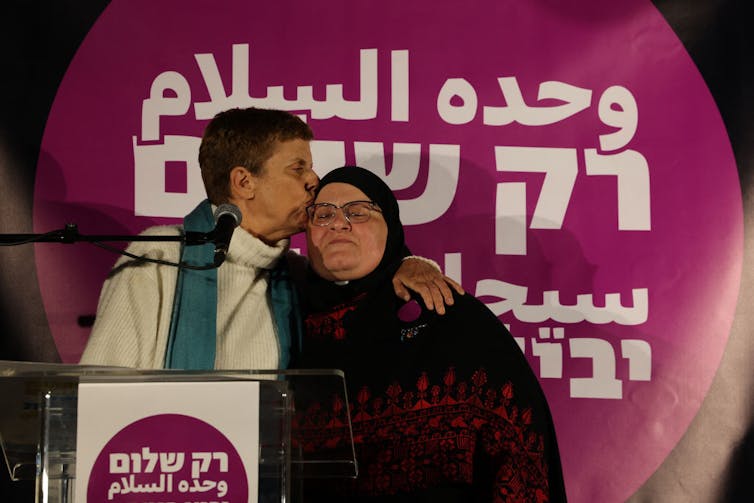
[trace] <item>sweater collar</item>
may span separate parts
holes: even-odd
[[[290,239],[283,239],[279,241],[272,246],[268,245],[239,226],[235,229],[230,243],[227,261],[241,266],[265,269],[270,269],[274,268],[281,256],[288,250]]]

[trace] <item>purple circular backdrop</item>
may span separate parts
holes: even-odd
[[[437,1],[224,3],[222,9],[206,1],[113,1],[78,50],[60,87],[48,121],[37,171],[34,216],[37,233],[77,222],[82,233],[134,233],[154,223],[174,223],[204,195],[197,192],[196,147],[208,117],[224,108],[253,105],[286,108],[302,115],[313,126],[315,168],[320,174],[342,163],[360,163],[383,174],[398,194],[412,252],[435,259],[470,292],[480,297],[509,325],[543,384],[555,418],[569,498],[574,501],[624,501],[649,477],[679,440],[703,400],[725,347],[736,301],[742,258],[742,207],[735,163],[725,129],[708,89],[676,36],[649,0],[551,2],[482,1],[466,5]],[[40,284],[54,337],[65,361],[77,361],[89,331],[75,324],[80,315],[94,314],[99,288],[115,258],[95,248],[36,245]]]
[[[98,455],[91,470],[87,492],[87,501],[137,502],[182,501],[222,501],[242,503],[248,501],[249,494],[247,476],[243,463],[234,446],[221,432],[209,424],[193,417],[176,414],[163,414],[144,418],[127,425],[109,440]]]

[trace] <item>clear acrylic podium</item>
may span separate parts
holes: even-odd
[[[0,446],[12,480],[36,480],[36,502],[53,503],[74,503],[75,493],[78,387],[80,383],[200,382],[252,380],[260,382],[259,435],[259,462],[260,502],[300,502],[302,480],[309,478],[356,478],[357,470],[344,376],[339,370],[221,371],[202,372],[161,370],[146,371],[113,367],[81,366],[0,361]],[[296,416],[313,404],[317,407],[334,403],[339,414],[338,428],[345,440],[337,448],[320,450],[302,447],[312,444],[302,440],[305,436],[322,437],[322,432],[316,432],[318,421],[298,422]],[[318,424],[327,426],[325,419]]]

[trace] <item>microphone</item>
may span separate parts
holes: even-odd
[[[207,241],[215,244],[214,255],[214,266],[219,267],[224,261],[228,252],[229,245],[235,228],[241,223],[242,215],[238,207],[232,204],[226,203],[218,206],[214,213],[214,217],[216,224],[215,228],[207,235]]]

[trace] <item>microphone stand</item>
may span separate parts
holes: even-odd
[[[85,235],[79,233],[77,225],[73,223],[69,223],[62,229],[40,234],[0,234],[0,245],[18,245],[39,242],[55,242],[67,244],[72,244],[78,242],[124,242],[140,241],[167,242],[178,241],[190,246],[212,243],[213,236],[209,233],[195,232],[186,232],[180,235],[153,236],[149,235]]]
[[[174,263],[142,256],[133,255],[124,250],[119,250],[104,244],[104,242],[132,242],[139,241],[162,242],[181,242],[187,246],[201,245],[215,243],[217,238],[214,231],[205,233],[201,232],[190,231],[177,235],[86,235],[80,234],[77,225],[73,223],[69,223],[62,229],[40,234],[0,234],[0,246],[13,246],[41,242],[54,242],[66,244],[71,244],[79,242],[89,242],[104,249],[138,260],[193,270],[205,270],[218,268],[225,259],[225,250],[215,249],[213,262],[205,265],[195,265],[182,262]]]
[[[118,253],[135,259],[188,269],[199,270],[215,269],[224,261],[224,253],[220,259],[216,249],[213,263],[202,266],[197,266],[181,263],[169,263],[161,260],[135,256],[123,251],[104,245],[103,242],[133,242],[137,241],[152,242],[182,242],[188,246],[200,245],[212,243],[215,238],[212,232],[207,233],[190,231],[177,235],[86,235],[79,233],[76,223],[67,223],[64,228],[41,234],[26,233],[22,234],[0,234],[0,248],[4,246],[12,246],[42,242],[54,242],[66,244],[73,244],[79,242],[87,242],[92,243],[112,252]],[[78,318],[80,326],[92,325],[93,321],[87,321],[87,317]]]

